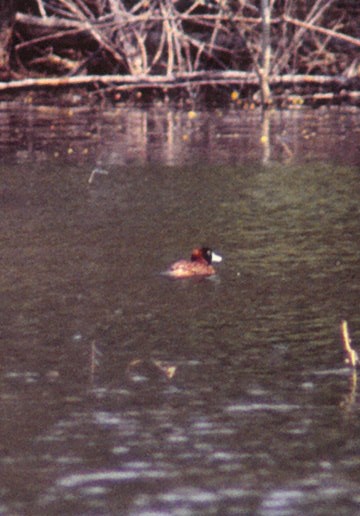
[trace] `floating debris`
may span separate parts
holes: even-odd
[[[138,374],[143,375],[147,377],[159,376],[164,376],[169,380],[173,378],[177,369],[176,366],[170,365],[161,361],[152,359],[148,360],[144,359],[133,359],[128,365],[126,370],[128,374]]]
[[[157,360],[153,360],[154,365],[162,372],[165,374],[168,379],[172,379],[175,374],[176,370],[176,366],[169,365]]]
[[[96,168],[94,169],[93,169],[90,175],[88,180],[88,184],[92,184],[96,175],[105,175],[105,176],[109,175],[109,172],[107,170],[100,168]]]

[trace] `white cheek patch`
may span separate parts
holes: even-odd
[[[222,257],[221,256],[216,254],[217,253],[212,252],[212,262],[214,263],[218,263],[222,261]]]

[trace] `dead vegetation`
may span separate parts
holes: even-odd
[[[214,88],[220,85],[236,87],[242,94],[256,96],[260,91],[263,105],[270,102],[270,89],[273,96],[282,95],[290,88],[297,93],[305,91],[348,94],[358,99],[360,76],[358,54],[360,45],[359,30],[360,6],[357,0],[347,0],[341,3],[334,0],[304,0],[297,2],[290,0],[177,0],[141,0],[137,1],[113,0],[32,0],[26,9],[14,11],[9,42],[9,61],[12,71],[28,79],[52,78],[59,87],[71,84],[70,78],[88,78],[83,84],[89,84],[89,78],[99,86],[99,77],[115,77],[106,84],[120,91],[138,88],[167,89],[168,87],[196,94],[201,87]]]

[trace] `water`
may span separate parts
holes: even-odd
[[[127,109],[102,112],[84,109],[73,111],[30,107],[21,113],[3,108],[0,113],[1,183],[1,328],[0,513],[5,514],[126,514],[130,515],[255,514],[264,515],[353,514],[359,511],[359,410],[356,373],[344,367],[339,329],[341,319],[348,320],[355,346],[360,340],[359,293],[360,255],[359,114],[345,109],[272,113],[265,122],[258,113],[204,111],[193,118],[185,112]],[[215,279],[172,281],[160,274],[171,262],[188,255],[194,245],[205,243],[224,256]],[[172,378],[166,377],[166,366],[177,368]]]

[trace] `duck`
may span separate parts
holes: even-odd
[[[218,263],[222,261],[222,257],[214,252],[213,250],[207,247],[201,247],[193,249],[190,260],[184,260],[184,259],[177,261],[171,265],[165,273],[169,277],[182,279],[181,278],[208,276],[212,276],[216,274],[216,270],[212,265],[212,263]]]

